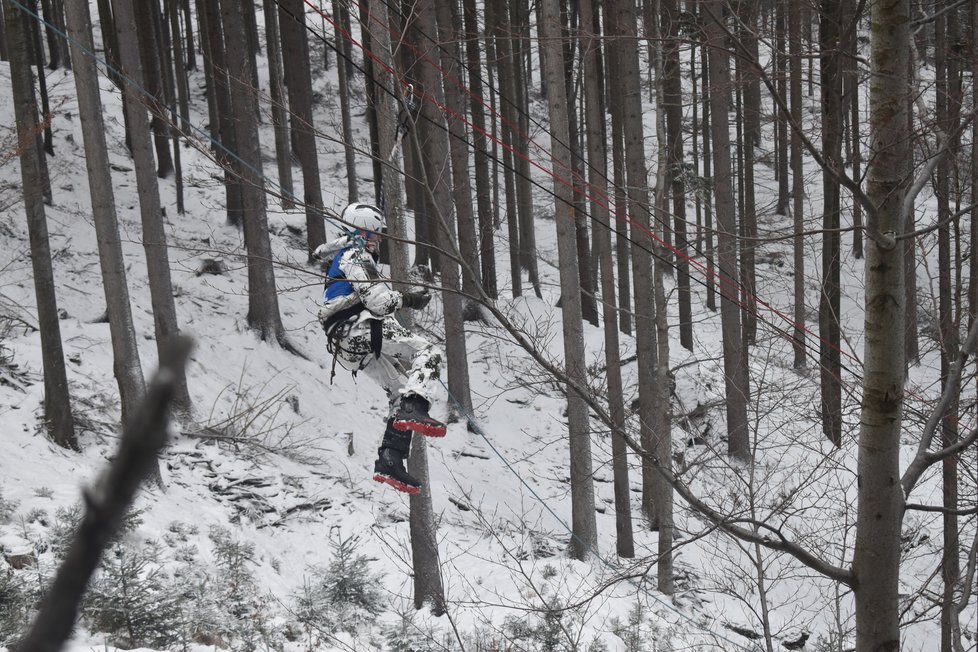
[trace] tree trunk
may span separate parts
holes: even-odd
[[[709,49],[704,44],[701,48],[700,61],[700,78],[703,84],[703,102],[701,107],[703,111],[703,117],[698,129],[703,139],[703,152],[699,159],[700,163],[703,167],[703,185],[705,189],[703,205],[703,252],[706,257],[706,276],[708,281],[706,285],[706,305],[707,309],[715,312],[717,308],[716,293],[717,282],[713,233],[713,179],[711,169],[712,152],[710,140],[710,132]],[[702,30],[703,24],[697,27]]]
[[[723,0],[713,0],[703,4],[708,14],[705,28],[706,36],[706,47],[711,49],[709,57],[711,136],[713,150],[714,190],[717,229],[720,284],[722,338],[728,441],[728,454],[738,460],[748,463],[752,457],[747,418],[747,405],[749,393],[746,353],[742,344],[738,288],[736,228],[731,180],[731,161],[728,117],[729,113],[730,81],[729,57],[723,46]]]
[[[701,253],[704,234],[702,218],[702,202],[701,193],[698,187],[700,183],[700,173],[699,164],[701,152],[700,148],[699,87],[702,81],[698,79],[696,61],[696,46],[693,42],[689,49],[690,106],[691,114],[691,151],[693,163],[691,171],[696,181],[697,187],[692,190],[695,214],[695,233],[693,237],[693,250]]]
[[[58,43],[58,37],[53,28],[53,21],[51,0],[41,0],[41,13],[39,14],[45,22],[50,24],[44,24],[38,21],[38,28],[43,26],[48,46],[48,64],[51,70],[55,70],[61,67],[60,57],[61,53]]]
[[[619,92],[620,88],[616,74],[611,74],[606,77],[608,105],[611,120],[612,164],[615,193],[614,200],[614,208],[618,281],[618,302],[620,306],[620,329],[623,334],[632,335],[632,325],[631,274],[629,263],[629,213],[625,165],[623,101]],[[608,57],[612,67],[617,67],[623,45],[612,37],[608,42]],[[605,34],[611,35],[610,25],[614,24],[614,7],[609,8],[605,5]]]
[[[228,224],[240,227],[243,219],[243,192],[241,180],[233,174],[234,162],[230,154],[237,152],[236,131],[232,115],[232,107],[228,74],[228,64],[227,47],[223,30],[219,4],[219,0],[202,0],[205,7],[207,31],[207,51],[210,60],[204,60],[210,70],[213,82],[212,88],[216,97],[215,106],[218,121],[216,158],[223,170]]]
[[[215,73],[212,65],[213,57],[210,45],[210,27],[204,4],[208,0],[196,0],[197,13],[201,47],[201,55],[204,61],[203,67],[205,80],[205,93],[207,98],[208,112],[208,126],[209,134],[212,140],[210,147],[217,155],[219,161],[221,154],[215,143],[218,139],[221,126],[217,105],[217,95]]]
[[[859,52],[858,45],[858,22],[861,16],[855,14],[853,2],[846,2],[848,13],[845,23],[847,27],[846,62],[849,102],[852,179],[862,179],[861,162],[861,148],[860,90],[861,85],[858,59],[855,54]],[[853,255],[857,260],[863,258],[862,203],[853,199],[852,212],[853,236]]]
[[[805,367],[807,362],[805,277],[804,224],[804,179],[801,136],[793,129],[790,137],[793,206],[792,215],[795,235],[793,244],[794,300],[793,366],[797,369]],[[792,0],[788,7],[788,37],[790,52],[790,110],[792,121],[797,125],[802,125],[801,32],[801,0]]]
[[[587,387],[587,373],[584,355],[583,331],[574,208],[573,188],[562,180],[571,170],[570,140],[567,113],[570,109],[565,92],[563,56],[560,37],[560,14],[557,0],[542,0],[543,21],[539,24],[543,77],[546,86],[551,134],[551,155],[553,159],[555,210],[560,281],[562,296],[562,315],[565,365],[568,377],[579,387]],[[598,553],[588,412],[586,398],[567,388],[573,540],[571,544],[572,556],[580,561]]]
[[[164,120],[166,101],[163,89],[161,66],[159,54],[161,49],[160,42],[153,25],[153,13],[159,10],[154,0],[155,9],[151,6],[143,6],[136,16],[134,27],[137,31],[137,39],[144,83],[143,87],[151,98],[149,105],[151,116],[150,127],[152,131],[156,148],[157,174],[158,178],[168,178],[174,171],[170,148],[169,128]],[[146,103],[146,97],[140,97],[141,104]],[[116,12],[117,31],[120,21]]]
[[[559,6],[561,55],[567,111],[568,139],[566,143],[570,151],[570,165],[562,174],[573,185],[571,194],[574,212],[576,246],[579,275],[578,290],[583,318],[593,325],[598,326],[596,290],[588,225],[587,196],[591,193],[585,186],[584,159],[582,153],[582,134],[579,128],[578,108],[579,100],[575,85],[576,39],[571,37],[572,30],[576,33],[574,18],[578,12],[568,12],[564,2]]]
[[[255,0],[248,0],[241,3],[245,25],[247,55],[252,61],[256,61],[258,56],[261,52],[258,33],[256,12],[255,7]],[[260,95],[260,89],[257,66],[253,64],[251,71],[251,87],[256,95]],[[256,114],[256,120],[260,124],[262,120],[262,115],[259,110]]]
[[[366,94],[365,120],[369,130],[371,160],[373,171],[374,195],[378,198],[382,191],[383,165],[379,139],[376,108],[379,90],[375,80],[377,69],[371,56],[364,56],[362,69]],[[344,3],[338,3],[339,24],[351,34],[350,13],[345,7]],[[359,20],[362,26],[371,20],[370,2],[364,0],[360,5]],[[369,29],[362,29],[362,47],[365,51],[374,52],[372,33]],[[349,39],[341,38],[338,33],[337,38],[339,51],[345,53],[352,59],[352,45]],[[339,64],[347,69],[341,73],[338,69],[337,76],[343,75],[348,79],[352,79],[355,73],[349,61],[343,60]],[[384,261],[387,249],[382,243],[379,260]]]
[[[51,0],[51,16],[50,20],[53,24],[54,28],[62,33],[66,33],[65,14],[64,0]],[[70,70],[72,67],[69,42],[58,34],[56,40],[56,45],[59,51],[59,57],[62,61],[65,69]]]
[[[950,153],[937,164],[935,193],[937,201],[938,241],[938,326],[940,343],[941,383],[942,392],[946,392],[950,370],[959,353],[958,321],[955,317],[955,290],[952,284],[952,272],[958,261],[953,259],[951,249],[950,167],[956,145],[949,141]],[[956,456],[950,456],[942,462],[942,502],[945,509],[943,516],[943,544],[941,566],[943,586],[943,598],[941,604],[941,652],[953,652],[951,631],[952,611],[955,607],[955,590],[960,572],[958,520],[954,512],[957,508],[958,473]],[[942,13],[935,18],[935,47],[936,117],[939,133],[946,135],[953,133],[956,127],[960,99],[954,92],[954,80],[957,75],[956,61],[949,48],[954,46],[957,34],[956,21],[953,16],[948,21]],[[941,426],[943,448],[957,442],[958,406],[956,399],[948,405],[942,417]]]
[[[657,483],[661,477],[656,468],[655,453],[662,434],[657,428],[657,397],[653,381],[658,364],[657,353],[657,333],[654,320],[652,269],[649,241],[651,218],[644,144],[643,111],[637,50],[626,47],[617,47],[617,69],[615,94],[619,95],[622,103],[620,114],[624,139],[628,216],[631,227],[631,247],[634,289],[636,354],[638,359],[640,441],[648,455],[642,458],[642,506],[650,527],[658,529]],[[610,37],[614,40],[630,41],[635,38],[636,11],[628,0],[617,0],[608,5]]]
[[[135,411],[145,392],[145,388],[138,351],[129,298],[124,261],[116,216],[111,194],[100,193],[93,197],[93,213],[98,243],[99,256],[112,344],[114,374],[119,387],[122,410],[122,421],[126,422]],[[123,67],[128,70],[138,66],[138,62],[127,61],[125,53],[121,53]],[[92,166],[93,152],[88,152],[87,163]],[[85,70],[85,66],[80,61],[75,73]],[[98,171],[89,170],[90,177],[97,177]],[[115,24],[118,31],[121,22],[117,20]],[[104,130],[93,124],[92,129]],[[126,28],[132,29],[127,23]]]
[[[453,200],[455,208],[460,256],[467,263],[462,266],[463,320],[478,320],[482,315],[474,297],[481,297],[481,274],[476,226],[472,208],[472,191],[469,172],[468,138],[465,132],[464,113],[465,100],[457,82],[461,65],[461,53],[458,46],[461,34],[457,12],[452,9],[455,3],[437,2],[436,15],[439,42],[443,44],[433,55],[440,53],[441,78],[447,107],[458,107],[445,114],[448,121]]]
[[[652,452],[656,469],[652,482],[654,515],[653,526],[658,530],[657,587],[659,591],[668,595],[674,593],[673,564],[673,496],[670,482],[672,457],[669,380],[667,372],[669,365],[669,339],[666,301],[663,280],[663,269],[674,264],[672,258],[666,255],[665,247],[657,238],[651,238],[654,255],[652,261],[652,281],[656,335],[656,364],[651,382],[655,408],[654,430],[658,435],[655,440],[655,448]],[[655,188],[655,214],[659,216],[655,230],[661,234],[669,230],[668,214],[670,199],[669,147],[661,145],[668,142],[666,123],[667,109],[656,113],[656,137],[659,144]],[[652,4],[649,20],[655,38],[651,48],[654,63],[653,68],[655,79],[665,80],[663,70],[665,58],[662,51],[663,38],[659,26],[662,8]],[[664,106],[664,87],[658,82],[655,86],[655,100],[659,106]]]
[[[419,142],[421,135],[415,131],[414,143],[422,160],[425,189],[435,213],[434,243],[446,252],[457,253],[454,237],[451,189],[449,185],[449,172],[445,169],[450,153],[445,119],[440,109],[445,103],[439,72],[432,65],[422,65],[420,71],[420,84],[430,99],[421,104],[421,119],[427,126],[424,153]],[[419,498],[412,499],[412,547],[414,551],[415,607],[430,603],[435,614],[444,611],[444,591],[438,569],[439,562],[435,534],[436,528],[430,500],[430,484],[427,480],[426,461],[423,444],[412,456],[416,459],[410,470],[424,475],[418,476],[425,488]],[[458,293],[459,285],[457,264],[451,255],[440,255],[438,259],[443,289],[442,294],[448,366],[448,389],[452,403],[449,411],[454,414],[457,405],[467,414],[471,414],[471,406],[461,297]],[[415,3],[411,38],[424,52],[435,51],[436,45],[431,39],[437,32],[436,8],[430,0]]]
[[[742,82],[741,92],[742,98],[741,110],[743,117],[743,139],[740,144],[741,150],[740,188],[743,198],[743,209],[740,216],[740,227],[744,238],[740,253],[743,304],[742,317],[742,335],[744,343],[744,355],[748,355],[748,345],[756,340],[757,316],[755,254],[757,231],[756,204],[754,190],[754,147],[760,144],[760,108],[758,75],[750,63],[742,58],[737,58],[737,75]],[[758,61],[758,50],[756,34],[756,19],[757,3],[752,0],[745,0],[738,5],[740,25],[738,30],[750,61]]]
[[[968,291],[969,329],[971,324],[978,316],[978,256],[969,256],[968,275],[969,280]],[[972,47],[975,48],[971,63],[972,89],[972,106],[978,107],[978,10],[972,7],[971,23],[972,33]],[[978,187],[978,147],[973,145],[978,142],[978,119],[972,123],[971,175],[971,182],[972,194]],[[974,243],[978,242],[978,209],[972,209],[970,213],[969,228],[970,242]]]
[[[254,61],[261,52],[257,23],[257,19],[254,0],[249,0],[241,3],[245,25],[247,50],[247,56]],[[258,90],[258,80],[257,76],[254,72],[252,79],[254,89]]]
[[[693,350],[692,312],[688,255],[689,248],[686,219],[686,193],[683,180],[684,163],[681,83],[679,62],[680,32],[678,0],[661,0],[661,33],[664,39],[663,52],[663,71],[662,90],[668,137],[667,145],[669,174],[673,207],[676,259],[676,286],[678,297],[680,344],[689,351]]]
[[[422,136],[432,126],[422,120],[416,120],[414,128],[416,138],[409,144],[402,147],[404,175],[406,207],[414,212],[415,264],[422,265],[430,265],[437,271],[439,263],[437,252],[431,248],[430,243],[434,242],[431,199],[425,188],[425,174],[420,148],[415,145],[418,140],[427,141]],[[408,74],[418,66],[417,58],[411,48],[395,47],[399,55],[400,70],[405,71],[404,81],[414,85],[423,94],[423,85],[416,75],[412,77]],[[409,17],[402,14],[390,13],[401,18],[403,34],[413,28]],[[416,111],[415,120],[420,115],[420,111]]]
[[[464,35],[471,101],[469,102],[473,132],[475,183],[479,244],[478,257],[481,264],[481,279],[484,291],[492,299],[498,298],[494,245],[494,231],[492,189],[495,184],[490,182],[489,165],[489,158],[487,154],[486,121],[484,102],[484,90],[482,78],[482,62],[480,57],[478,21],[475,0],[462,0],[465,31]]]
[[[901,525],[904,501],[900,480],[900,443],[904,387],[903,330],[892,325],[902,323],[905,294],[903,284],[903,253],[900,246],[884,247],[872,239],[866,242],[864,385],[859,434],[856,535],[852,568],[855,578],[856,648],[859,652],[898,651],[900,646],[899,580],[901,548]],[[887,4],[871,4],[870,150],[866,184],[867,196],[877,211],[867,216],[867,227],[876,234],[903,234],[906,217],[901,210],[909,179],[910,148],[907,130],[906,97],[909,87],[910,13],[909,0],[895,0]]]
[[[154,175],[155,164],[150,139],[150,130],[145,107],[133,85],[127,83],[124,92],[127,96],[125,104],[132,136],[132,150],[140,208],[143,246],[146,258],[158,355],[163,356],[179,333],[171,280],[167,244],[157,180]],[[89,58],[81,57],[74,68],[78,87],[91,88],[92,96],[78,102],[84,125],[86,120],[83,112],[87,106],[92,133],[85,138],[93,207],[106,214],[103,220],[115,226],[116,217],[101,115],[102,109],[97,92],[96,68]],[[121,57],[129,76],[137,85],[143,80],[136,37],[133,0],[114,0],[114,9]],[[175,381],[174,408],[183,413],[189,413],[192,407],[185,375]],[[87,39],[86,48],[91,41],[90,30],[81,35]],[[71,21],[85,20],[87,26],[87,12]],[[69,17],[75,12],[74,3],[69,3]]]
[[[236,175],[241,179],[244,238],[247,251],[249,304],[247,322],[263,341],[275,342],[289,349],[280,315],[274,273],[273,260],[268,232],[260,147],[257,123],[257,99],[251,84],[254,61],[249,55],[245,23],[241,4],[235,0],[221,0],[221,13],[227,50],[241,55],[228,58],[228,74],[238,157],[233,164]]]
[[[346,202],[358,202],[358,189],[356,165],[356,155],[350,109],[350,85],[348,75],[348,67],[343,60],[337,67],[337,76],[341,113],[342,135],[346,166],[347,192]],[[344,41],[338,21],[335,30],[336,40],[339,45]],[[333,0],[333,10],[336,17],[340,12],[338,0]],[[372,75],[368,75],[365,80],[369,90]],[[375,163],[374,169],[376,174],[378,167]]]
[[[166,17],[176,18],[175,14],[169,11],[165,18],[158,5],[153,3],[154,28],[161,38],[160,56],[163,69],[164,87],[170,121],[167,130],[172,140],[176,201],[176,210],[179,215],[184,214],[184,192],[180,146],[180,137],[182,129],[177,104],[177,96],[180,84],[175,78],[174,68],[182,68],[178,65],[174,66],[174,60],[178,61],[182,60],[182,46],[179,35],[179,20],[167,23]],[[170,29],[172,24],[176,29],[171,38]]]
[[[290,147],[288,118],[289,112],[283,78],[284,74],[281,45],[279,36],[278,13],[273,3],[269,0],[263,3],[263,11],[265,23],[266,40],[272,119],[275,138],[277,168],[279,177],[278,183],[281,194],[281,205],[283,209],[288,210],[295,208],[291,161],[292,152]]]
[[[498,72],[498,84],[501,96],[500,117],[503,146],[503,160],[507,226],[512,294],[516,297],[522,296],[522,276],[520,262],[518,207],[516,191],[516,169],[514,161],[515,143],[515,119],[512,101],[507,99],[515,97],[513,66],[513,56],[504,3],[489,3],[486,8],[487,31],[492,35],[497,57],[495,62]]]
[[[183,17],[184,27],[183,31],[186,38],[186,42],[185,55],[186,53],[185,66],[187,71],[197,70],[194,40],[193,36],[194,32],[192,22],[190,4],[190,0],[177,0],[181,8]]]
[[[841,403],[842,397],[841,372],[841,326],[839,320],[841,312],[841,276],[840,198],[840,183],[828,170],[822,170],[823,204],[822,278],[819,311],[821,402],[821,419],[823,434],[837,447],[841,447],[842,427]],[[843,107],[841,100],[840,45],[839,22],[843,0],[822,0],[819,35],[821,58],[822,151],[827,162],[840,172],[843,168],[841,157],[841,114]]]
[[[5,7],[3,2],[0,2],[0,61],[8,61],[8,48],[6,31],[5,26],[6,23],[5,18]]]
[[[323,203],[312,109],[312,96],[308,45],[305,28],[304,6],[302,0],[281,0],[279,19],[282,36],[283,60],[291,63],[285,67],[285,80],[287,85],[292,129],[296,136],[295,151],[302,169],[307,236],[307,247],[310,262],[313,250],[326,241],[325,226],[323,220]]]
[[[790,166],[788,115],[777,105],[777,133],[775,149],[777,156],[778,200],[776,212],[781,215],[787,215],[790,203],[789,180],[789,164]],[[787,69],[790,65],[785,54],[785,15],[789,10],[790,3],[776,4],[773,10],[776,14],[775,22],[777,51],[774,59],[778,62],[775,82],[782,104],[787,105],[789,100],[787,86]],[[792,144],[795,138],[794,131],[790,140]],[[795,124],[802,125],[801,121]]]
[[[360,26],[369,33],[374,53],[387,65],[376,66],[372,81],[377,86],[374,90],[376,115],[378,126],[378,150],[385,157],[380,168],[380,190],[378,204],[387,218],[388,248],[392,279],[406,279],[410,261],[406,239],[407,233],[402,201],[402,171],[398,169],[396,159],[391,157],[396,145],[398,106],[391,97],[400,95],[399,80],[390,72],[395,69],[390,33],[384,26],[390,24],[387,4],[377,3],[371,10],[372,18]],[[411,320],[410,311],[405,310],[401,318]]]
[[[916,257],[917,251],[916,238],[911,236],[904,240],[904,285],[906,297],[904,306],[905,352],[905,359],[907,363],[918,364],[919,358],[918,325],[916,270],[917,264]],[[914,99],[912,93],[907,93],[905,99],[907,106],[905,113],[907,122],[905,131],[909,134],[915,134],[915,129],[913,105]],[[911,234],[915,229],[915,211],[911,209],[907,215],[906,233]],[[908,67],[908,77],[913,77]],[[909,199],[913,204],[913,198]]]
[[[491,216],[492,228],[497,232],[500,228],[502,223],[500,193],[500,170],[503,157],[502,150],[501,123],[495,118],[501,115],[499,108],[499,85],[496,48],[491,29],[490,12],[485,14],[485,26],[483,32],[483,40],[485,52],[485,66],[486,82],[489,93],[489,114],[494,117],[489,120],[489,135],[491,146],[488,151],[488,157],[491,163],[489,174],[491,182]],[[498,299],[498,280],[492,279],[496,287],[492,296]],[[495,255],[491,263],[496,270]],[[484,277],[484,283],[488,282]]]
[[[421,107],[422,121],[429,125],[423,159],[426,190],[433,203],[433,238],[435,246],[450,254],[438,256],[442,284],[448,368],[448,390],[465,414],[470,414],[472,407],[465,342],[464,323],[462,315],[462,298],[459,292],[459,269],[455,258],[458,254],[452,207],[453,198],[450,183],[450,171],[446,168],[450,155],[446,117],[439,109],[445,105],[440,73],[433,65],[421,65],[420,70],[420,81],[431,101],[424,101]],[[423,51],[433,51],[436,46],[430,35],[436,35],[436,7],[430,1],[417,4],[417,36],[415,40]]]
[[[712,157],[711,123],[710,116],[710,98],[713,92],[709,82],[709,49],[705,45],[701,49],[701,77],[703,81],[703,112],[702,125],[703,153],[701,159],[703,167],[703,173],[704,185],[707,189],[704,205],[704,214],[705,252],[707,263],[707,298],[706,305],[709,310],[716,311],[716,290],[718,283],[715,265],[714,233],[713,220],[714,182],[711,165]]]
[[[594,222],[594,252],[599,262],[601,289],[601,304],[603,308],[607,398],[612,424],[612,461],[616,517],[616,551],[621,558],[633,558],[635,554],[631,512],[628,462],[625,440],[625,413],[621,367],[615,282],[611,248],[611,231],[607,179],[607,155],[604,139],[604,121],[600,99],[602,84],[598,71],[597,54],[598,43],[593,19],[592,0],[582,0],[580,5],[581,17],[582,48],[585,102],[585,127],[590,188],[592,196],[591,209]]]
[[[751,151],[750,159],[753,160],[753,148],[761,145],[760,75],[748,62],[744,62],[743,78],[744,82],[745,126],[745,137],[748,147]],[[750,0],[738,0],[737,11],[740,23],[739,28],[740,38],[748,60],[754,62],[759,62],[757,20],[758,10],[761,4]]]
[[[513,96],[517,113],[515,117],[516,131],[513,135],[512,143],[516,150],[515,156],[517,199],[520,237],[519,242],[521,266],[528,272],[528,279],[537,297],[541,297],[537,260],[534,211],[532,201],[532,190],[529,148],[529,108],[528,91],[531,83],[529,69],[524,58],[530,49],[518,35],[529,34],[528,13],[520,10],[519,0],[509,0],[510,18],[508,33],[512,52]],[[514,29],[518,37],[513,37]]]
[[[39,123],[30,67],[27,22],[30,18],[8,0],[3,5],[4,35],[10,63],[11,89],[20,158],[22,184],[30,243],[30,254],[37,306],[44,384],[43,415],[48,434],[55,443],[65,448],[78,449],[71,406],[59,320],[54,278],[43,197],[43,186],[38,158],[40,154],[35,144]]]
[[[179,116],[180,132],[185,136],[190,133],[188,92],[189,88],[187,76],[186,55],[184,50],[179,11],[179,0],[166,0],[166,10],[169,17],[174,51],[174,67],[176,78],[177,102],[179,109]],[[192,38],[188,38],[188,42],[192,42]]]
[[[44,126],[43,133],[43,151],[52,156],[54,155],[52,131],[44,61],[44,54],[41,33],[40,23],[33,20],[28,23],[29,33],[31,37],[29,42],[37,72],[38,89],[41,102],[41,113]],[[45,179],[45,200],[46,204],[51,204],[51,190],[48,175],[46,159],[42,155],[39,159],[42,169],[42,174]],[[28,6],[30,10],[39,15],[36,0],[28,0]]]
[[[408,462],[409,473],[421,483],[421,493],[410,496],[410,530],[414,579],[414,606],[419,610],[428,604],[434,616],[440,616],[445,613],[446,606],[440,568],[440,559],[438,550],[436,521],[433,509],[426,452],[425,437],[415,436]]]

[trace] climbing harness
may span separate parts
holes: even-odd
[[[358,301],[353,304],[337,311],[321,321],[327,340],[327,351],[333,355],[330,380],[331,385],[335,374],[337,355],[346,354],[347,359],[362,356],[357,370],[352,371],[354,375],[365,367],[369,361],[369,355],[342,346],[341,342],[347,338],[360,319],[362,312],[367,309],[362,301]],[[355,291],[351,282],[347,280],[340,267],[340,261],[347,251],[357,247],[355,245],[338,251],[329,263],[329,268],[325,278],[323,295],[325,300],[336,299],[350,295]],[[375,358],[379,358],[382,350],[383,340],[383,319],[368,318],[370,333],[370,351]],[[372,280],[378,277],[374,265],[363,265]]]

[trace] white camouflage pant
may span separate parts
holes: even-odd
[[[353,325],[347,334],[338,340],[339,348],[335,358],[342,366],[355,373],[361,371],[384,388],[393,404],[403,395],[417,394],[432,403],[434,384],[440,377],[442,355],[439,347],[400,325],[392,315],[383,320],[382,328],[383,342],[380,356],[375,358],[370,345],[370,320],[362,320]]]

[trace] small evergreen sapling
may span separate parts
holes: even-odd
[[[339,607],[343,620],[355,624],[372,624],[383,610],[380,576],[373,573],[370,568],[370,559],[357,552],[360,541],[355,535],[344,539],[338,535],[330,543],[333,553],[333,558],[329,565],[323,583],[324,596],[328,600]]]
[[[154,546],[139,546],[132,544],[121,543],[115,545],[104,558],[98,574],[90,585],[82,604],[82,617],[94,630],[106,633],[118,647],[149,647],[165,650],[178,640],[180,617],[179,594],[158,561],[160,551]]]
[[[2,491],[2,487],[0,487],[0,523],[4,523],[10,520],[17,508],[18,504],[16,501],[12,501],[4,498]]]
[[[29,594],[24,585],[23,581],[10,568],[0,570],[0,647],[8,646],[21,638],[29,626],[31,611]]]
[[[370,558],[358,553],[359,538],[355,536],[344,538],[338,535],[329,541],[333,552],[333,559],[327,567],[311,567],[310,576],[293,596],[295,616],[311,642],[315,640],[317,633],[330,635],[341,631],[356,637],[374,624],[378,616],[383,610],[383,599],[381,577],[370,570]]]
[[[221,596],[224,609],[224,624],[221,629],[232,642],[233,649],[248,652],[256,650],[281,649],[283,635],[275,625],[268,607],[270,602],[266,596],[260,594],[259,587],[252,570],[254,563],[255,550],[253,543],[237,541],[227,529],[213,526],[208,535],[214,545],[215,560],[218,571],[214,587],[217,594]]]

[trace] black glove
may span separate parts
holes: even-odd
[[[410,309],[419,310],[425,308],[431,300],[431,294],[426,291],[422,292],[408,292],[402,293],[402,306]]]

